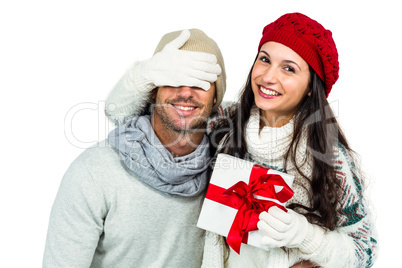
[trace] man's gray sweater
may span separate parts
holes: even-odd
[[[165,194],[151,188],[135,178],[119,159],[118,152],[107,143],[104,147],[97,146],[87,149],[72,163],[62,180],[51,214],[43,262],[43,267],[149,267],[200,267],[204,242],[204,232],[196,227],[197,221],[203,198],[203,194],[193,197],[178,197]]]

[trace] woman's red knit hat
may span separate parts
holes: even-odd
[[[303,58],[312,68],[324,82],[326,91],[327,98],[332,87],[339,77],[339,69],[338,54],[334,40],[333,40],[331,31],[327,30],[318,22],[300,13],[290,13],[282,16],[275,21],[269,24],[264,28],[262,37],[260,41],[258,49],[265,43],[269,41],[277,42],[287,46],[293,50]]]

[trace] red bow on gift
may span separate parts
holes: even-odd
[[[211,199],[232,207],[238,210],[227,237],[227,242],[234,251],[240,254],[241,243],[247,243],[248,239],[248,232],[257,230],[257,224],[259,220],[259,214],[264,211],[267,211],[270,207],[275,206],[287,211],[285,207],[275,202],[262,199],[257,199],[256,196],[278,200],[279,202],[283,203],[287,201],[292,197],[294,193],[280,175],[274,174],[267,174],[267,169],[259,165],[254,165],[250,177],[249,184],[242,181],[238,182],[234,185],[226,190],[220,187],[211,184],[208,190],[206,198]],[[282,186],[283,188],[277,193],[274,186]]]

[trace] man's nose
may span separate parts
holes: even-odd
[[[193,95],[194,93],[194,88],[187,86],[182,86],[178,88],[178,95],[182,96],[183,97],[189,97]]]

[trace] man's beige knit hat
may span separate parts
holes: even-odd
[[[189,29],[191,34],[189,40],[179,49],[181,50],[203,52],[214,54],[217,58],[217,62],[222,70],[215,83],[216,87],[216,93],[217,101],[213,107],[213,111],[217,109],[222,101],[224,95],[226,90],[226,75],[223,57],[221,52],[218,46],[215,41],[210,38],[202,31],[198,29]],[[178,37],[182,31],[176,31],[174,32],[168,33],[163,36],[155,50],[154,54],[159,52],[169,43]]]

